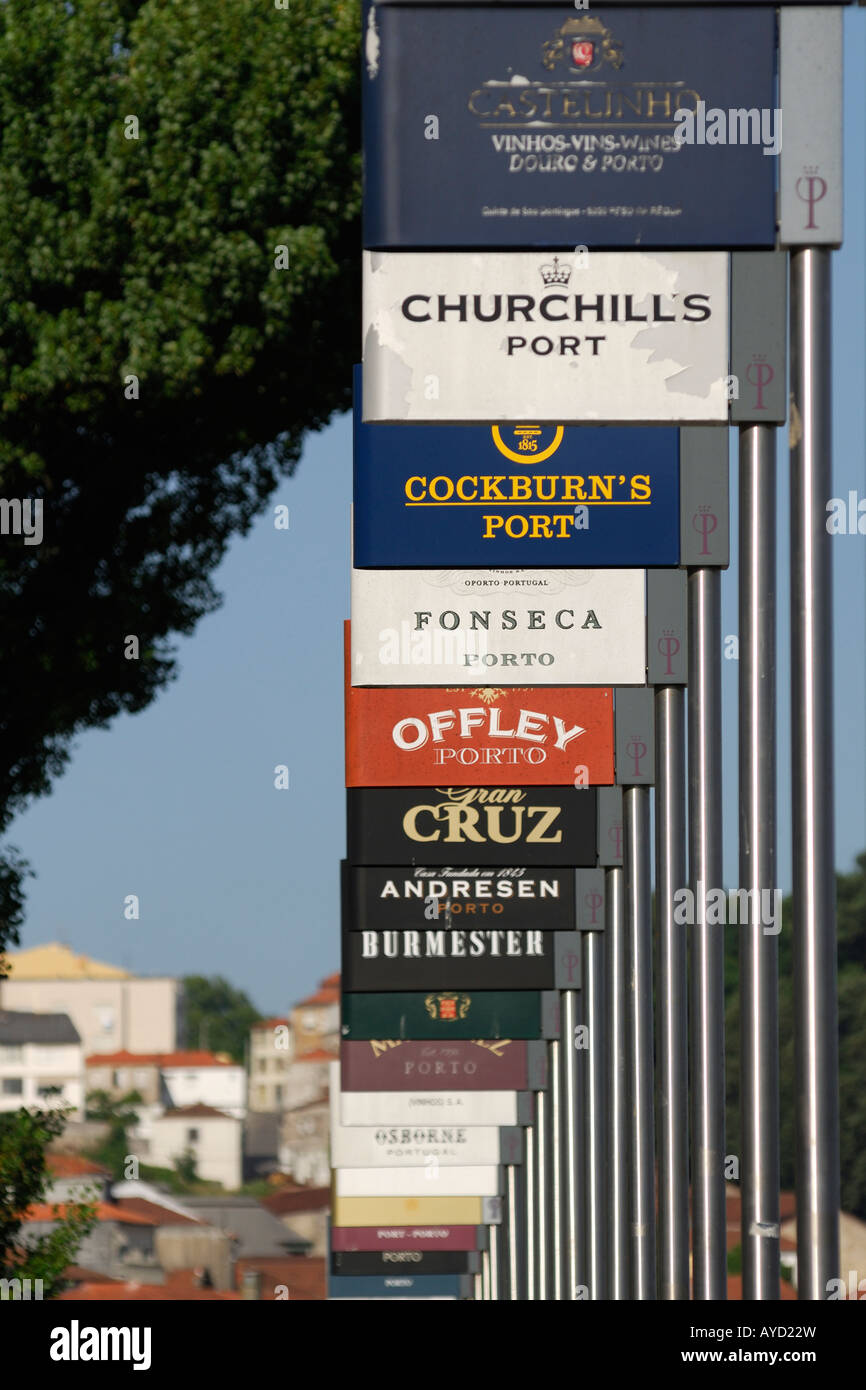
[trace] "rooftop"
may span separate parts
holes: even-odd
[[[223,1053],[214,1053],[204,1050],[181,1050],[168,1053],[153,1054],[137,1053],[123,1050],[105,1054],[91,1054],[86,1059],[86,1066],[110,1066],[114,1068],[125,1066],[154,1066],[163,1069],[175,1068],[188,1069],[212,1066],[240,1066]]]
[[[65,944],[56,942],[33,947],[7,956],[9,978],[15,980],[64,979],[86,979],[117,980],[134,978],[129,971],[76,953]]]
[[[66,1013],[44,1013],[0,1010],[0,1045],[15,1045],[31,1043],[44,1044],[75,1044],[81,1041],[80,1036]]]
[[[109,1177],[110,1173],[108,1169],[78,1154],[47,1152],[46,1157],[46,1166],[51,1177],[57,1179],[96,1177]]]

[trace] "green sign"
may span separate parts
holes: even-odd
[[[345,994],[342,1003],[342,1037],[356,1040],[387,1039],[533,1039],[558,1036],[558,997],[554,992],[523,991],[505,992],[465,990],[441,990],[436,992]]]

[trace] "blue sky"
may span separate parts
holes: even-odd
[[[343,770],[342,621],[348,615],[351,422],[344,416],[308,441],[299,469],[272,500],[290,508],[290,530],[275,530],[270,508],[247,537],[235,543],[216,577],[225,605],[179,645],[180,678],[146,711],[83,736],[54,792],[19,818],[8,837],[31,861],[39,877],[30,883],[23,946],[61,939],[77,950],[146,974],[221,974],[246,991],[263,1012],[283,1011],[339,965],[339,861],[345,850]],[[846,243],[834,259],[834,496],[866,495],[866,210],[863,205],[866,164],[866,15],[856,8],[846,11]],[[838,536],[832,541],[835,591],[836,826],[837,866],[846,870],[866,843],[866,536]],[[787,520],[789,471],[783,431],[779,431],[779,492],[779,869],[782,888],[791,884]],[[737,881],[736,741],[737,664],[723,661],[726,882]],[[737,632],[736,547],[723,582],[723,635]],[[140,920],[124,919],[124,898],[134,892],[140,899]],[[274,767],[290,767],[290,789],[274,789]],[[732,507],[736,508],[736,436],[732,430]]]

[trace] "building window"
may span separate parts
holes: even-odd
[[[47,1082],[37,1086],[37,1093],[39,1097],[55,1096],[62,1097],[64,1089],[63,1084]]]
[[[282,1104],[283,1086],[277,1083],[274,1088],[275,1102],[278,1106]]]
[[[0,1046],[0,1064],[12,1064],[24,1062],[24,1049],[23,1045],[10,1045]]]
[[[2,1079],[2,1093],[5,1095],[23,1095],[23,1078],[7,1078]]]
[[[111,1082],[112,1086],[117,1087],[120,1085],[120,1074],[117,1070],[113,1070],[111,1076]]]
[[[191,1128],[187,1130],[187,1143],[192,1144],[197,1143],[199,1139],[199,1130],[196,1128]]]

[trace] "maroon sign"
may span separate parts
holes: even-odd
[[[486,1237],[486,1229],[473,1226],[458,1226],[406,1227],[331,1227],[331,1247],[333,1251],[368,1251],[389,1249],[400,1250],[475,1250],[484,1248],[483,1243]]]
[[[372,1041],[342,1042],[340,1053],[342,1090],[349,1091],[527,1090],[531,1088],[529,1077],[528,1044],[524,1041],[503,1039],[486,1041]]]

